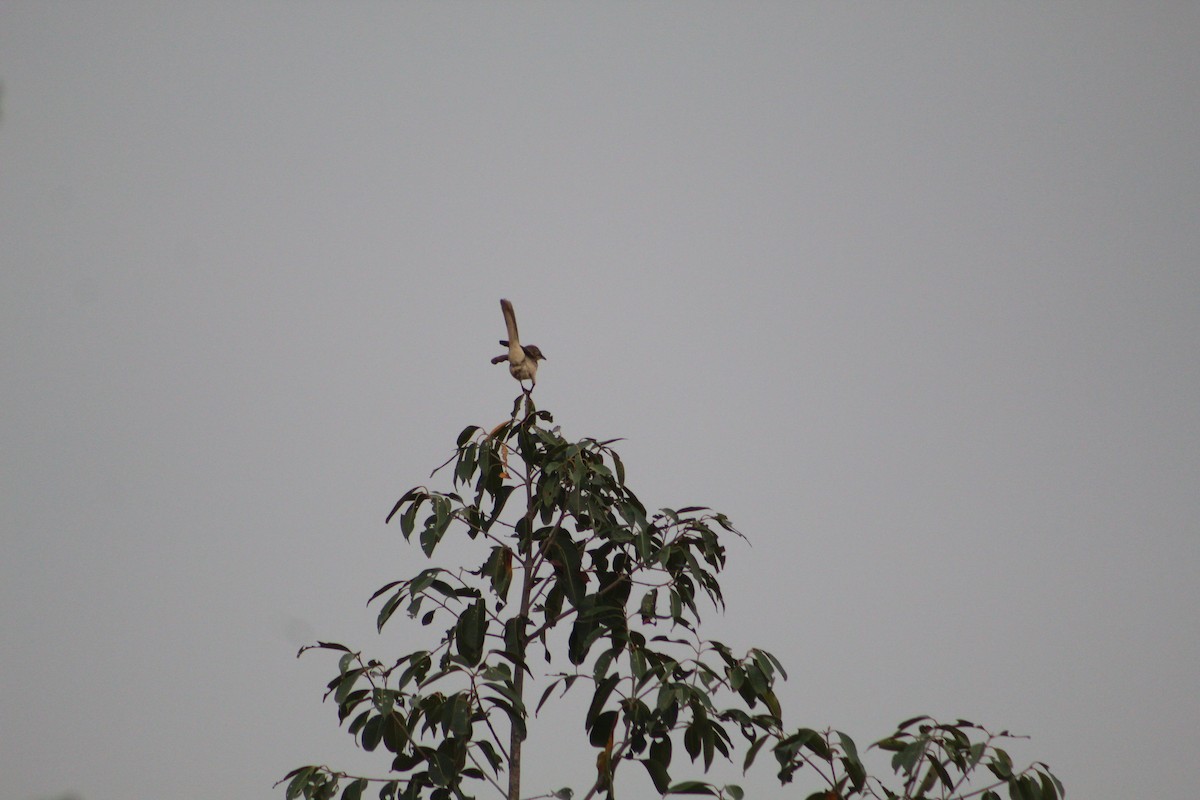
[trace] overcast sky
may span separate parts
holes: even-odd
[[[319,636],[394,656],[406,651],[403,625],[378,638],[364,601],[383,582],[412,574],[423,562],[382,519],[400,494],[445,459],[465,424],[495,425],[508,415],[517,384],[490,360],[503,329],[497,298],[513,299],[525,338],[546,352],[536,397],[570,436],[618,437],[632,487],[650,506],[704,504],[728,513],[753,545],[731,544],[726,613],[707,631],[738,649],[761,645],[791,668],[782,697],[790,726],[840,727],[865,745],[915,713],[967,718],[1032,736],[1013,752],[1048,762],[1075,798],[1194,797],[1200,696],[1200,5],[1192,3],[5,3],[0,12],[0,494],[0,769],[6,798],[282,798],[270,785],[292,767],[318,761],[384,772],[386,759],[357,756],[321,695],[336,659],[294,654]],[[582,722],[553,722],[528,768],[528,794],[588,781]],[[804,797],[816,784],[779,789],[765,769],[745,781],[757,797]]]

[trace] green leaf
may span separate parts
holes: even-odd
[[[585,728],[590,730],[599,717],[600,713],[612,692],[620,680],[620,675],[615,673],[608,676],[598,683],[588,710],[585,717]],[[609,732],[605,731],[605,738]]]
[[[1009,780],[1012,776],[1012,761],[1007,752],[1000,748],[993,748],[993,754],[986,767],[998,778],[1004,780]]]
[[[402,690],[414,677],[418,683],[422,683],[432,664],[428,651],[415,651],[404,658],[411,659],[411,662],[402,674],[398,682],[397,689]]]
[[[907,746],[908,742],[903,739],[892,737],[875,742],[874,746],[882,750],[898,752],[902,750]]]
[[[486,610],[482,600],[478,600],[465,610],[460,617],[455,629],[455,639],[458,652],[471,667],[478,665],[482,658],[485,641],[487,626]]]
[[[1010,800],[1040,800],[1040,793],[1037,784],[1027,777],[1022,776],[1013,778],[1008,784]]]
[[[519,710],[524,714],[524,706],[521,697],[517,695],[514,689],[510,684],[492,681],[483,684],[488,688],[501,694],[514,708]]]
[[[480,427],[473,425],[469,425],[462,430],[459,435],[456,444],[457,448],[461,448],[471,440],[477,432],[483,432]]]
[[[646,769],[654,786],[656,791],[661,795],[667,793],[670,785],[670,779],[668,771],[665,766],[652,758],[641,759],[641,762]]]
[[[603,748],[607,743],[615,728],[618,718],[618,713],[615,711],[607,711],[598,715],[590,729],[589,741],[592,746]]]
[[[927,753],[927,759],[930,764],[933,774],[934,772],[944,787],[949,788],[953,787],[955,782],[951,778],[940,760],[935,757],[933,753]]]
[[[382,714],[388,714],[393,710],[396,695],[396,691],[380,688],[375,688],[371,690],[372,705]]]
[[[752,649],[752,653],[756,664],[761,671],[765,679],[769,682],[773,682],[774,667],[778,662],[769,654],[762,650]]]
[[[710,769],[713,761],[716,736],[715,731],[715,725],[706,719],[702,725],[700,732],[704,764],[704,768],[706,772]]]
[[[820,738],[821,734],[817,730],[806,728],[798,728],[795,732],[782,739],[777,746],[781,748],[789,748],[796,750],[809,745],[810,742]]]
[[[685,749],[693,762],[699,757],[703,745],[700,727],[699,720],[693,720],[686,728],[684,732],[684,743]]]
[[[478,747],[483,753],[494,773],[498,775],[503,760],[490,741],[483,739],[476,743]]]
[[[376,623],[377,631],[381,631],[403,600],[405,595],[404,588],[394,594],[385,602],[378,615]]]
[[[673,590],[669,593],[670,599],[670,611],[673,621],[680,623],[684,622],[682,614],[682,601],[678,592]]]
[[[924,751],[925,743],[919,739],[910,743],[894,755],[891,762],[893,770],[902,770],[907,776],[912,774]]]
[[[352,689],[355,684],[364,671],[363,669],[355,669],[343,674],[338,684],[334,697],[335,702],[339,703],[343,702]]]
[[[363,749],[369,752],[374,751],[382,740],[383,734],[383,716],[372,716],[362,728],[361,739]]]
[[[649,676],[647,660],[644,649],[639,646],[635,646],[628,649],[629,655],[629,664],[631,673],[637,684],[637,689],[641,689],[645,681]]]
[[[564,530],[558,529],[554,534],[551,551],[557,557],[556,570],[556,577],[566,597],[573,606],[578,606],[586,592],[586,584],[582,575],[579,549]]]
[[[524,716],[505,700],[497,697],[490,696],[486,696],[482,699],[500,708],[506,713],[512,726],[518,733],[519,738],[523,740],[527,737],[527,731]]]
[[[385,517],[385,524],[388,524],[400,508],[411,498],[418,493],[418,490],[412,489],[407,492],[398,500],[389,514]]]
[[[768,681],[766,677],[758,667],[757,664],[751,663],[745,667],[746,677],[754,691],[755,696],[763,696],[768,690]]]
[[[851,737],[840,731],[836,731],[841,748],[847,757],[858,762],[859,758],[856,745]]]
[[[348,653],[350,649],[343,645],[330,642],[322,642],[318,641],[315,645],[308,645],[301,647],[297,653],[297,659],[307,651],[314,649],[330,649]]]
[[[1065,790],[1060,780],[1055,776],[1048,772],[1043,773],[1043,778],[1048,777],[1053,784],[1054,787],[1059,798],[1065,798]]]
[[[597,623],[595,619],[581,614],[573,623],[572,630],[568,638],[568,657],[572,664],[581,665],[586,659],[588,652],[597,639],[605,633],[604,628]]]
[[[484,680],[494,682],[511,683],[513,673],[507,664],[497,664],[493,665],[486,665],[481,674]]]
[[[368,780],[360,778],[353,781],[346,786],[342,794],[341,800],[361,800],[362,793],[368,785]]]
[[[718,796],[718,792],[709,784],[697,781],[687,781],[675,784],[669,788],[665,794],[705,795],[710,796]]]
[[[673,744],[670,736],[664,736],[651,742],[649,749],[649,755],[650,759],[660,764],[665,768],[669,767],[672,759]]]
[[[450,502],[445,496],[436,496],[433,501],[436,520],[436,529],[438,532],[438,540],[440,540],[441,536],[449,525],[450,519]]]
[[[539,701],[535,708],[535,715],[539,712],[560,680],[557,679],[549,684],[543,692]]]
[[[466,740],[471,738],[472,728],[471,720],[473,707],[466,692],[461,692],[454,696],[449,715],[443,726],[444,734],[448,732],[460,739]]]
[[[509,658],[521,669],[528,672],[524,659],[524,646],[523,639],[526,627],[529,618],[517,615],[507,620],[504,625],[504,648],[503,653]]]
[[[547,620],[555,620],[561,613],[565,597],[561,586],[555,583],[547,593],[543,604],[545,616]]]
[[[743,772],[747,771],[754,761],[759,751],[767,741],[766,737],[756,739],[748,750],[743,763]]]
[[[856,792],[861,790],[867,779],[865,768],[858,755],[856,745],[849,736],[839,731],[837,734],[844,754],[840,761],[850,781],[852,787]]]
[[[593,668],[593,678],[598,684],[606,676],[614,658],[620,651],[611,649],[603,652],[597,659]]]
[[[293,800],[300,796],[312,775],[318,770],[318,767],[311,766],[300,769],[287,787],[285,795],[288,800]]]
[[[347,730],[352,736],[357,736],[372,714],[371,710],[367,710],[360,713],[351,723]]]
[[[399,714],[393,712],[382,716],[382,740],[387,750],[395,754],[401,753],[407,745],[410,739],[408,731],[402,719]]]
[[[497,548],[494,557],[494,563],[489,574],[491,578],[493,589],[498,597],[505,600],[513,578],[513,553],[510,548]]]
[[[475,468],[476,464],[476,448],[472,446],[460,448],[458,456],[458,461],[455,471],[455,480],[456,484],[466,483],[469,479]]]
[[[411,504],[401,516],[401,532],[407,542],[415,528],[415,519],[420,504],[419,501]]]

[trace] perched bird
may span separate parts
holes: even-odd
[[[491,363],[496,364],[508,361],[510,374],[520,382],[523,391],[529,391],[536,385],[537,362],[546,358],[536,345],[520,345],[517,324],[513,307],[509,300],[501,298],[500,302],[506,325],[508,338],[499,342],[503,346],[508,346],[508,353],[492,358]],[[523,380],[529,380],[531,385],[529,390],[524,387]]]

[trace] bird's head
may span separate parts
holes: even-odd
[[[546,358],[541,351],[536,345],[524,345],[522,348],[526,356],[536,361],[541,360],[546,360]]]

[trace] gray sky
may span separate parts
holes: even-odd
[[[270,784],[292,767],[313,761],[383,771],[384,759],[356,756],[321,695],[335,660],[293,655],[316,636],[360,645],[382,656],[406,652],[402,625],[378,640],[364,602],[375,588],[422,565],[383,518],[398,496],[444,459],[463,425],[501,422],[516,391],[504,369],[488,365],[503,327],[496,299],[513,298],[525,337],[547,352],[536,396],[571,436],[619,437],[633,486],[650,506],[706,504],[727,512],[754,544],[732,547],[725,617],[713,617],[709,635],[774,651],[793,674],[782,694],[790,725],[841,727],[864,745],[914,713],[968,718],[1033,736],[1015,752],[1047,761],[1076,798],[1183,797],[1195,794],[1194,734],[1200,721],[1200,408],[1196,365],[1200,326],[1200,6],[1189,3],[919,4],[7,3],[0,12],[0,375],[0,526],[0,768],[7,798],[281,798]],[[540,740],[528,793],[584,781],[592,755],[552,741],[585,736],[575,720]],[[806,782],[785,793],[764,772],[746,782],[759,797],[805,796]]]

